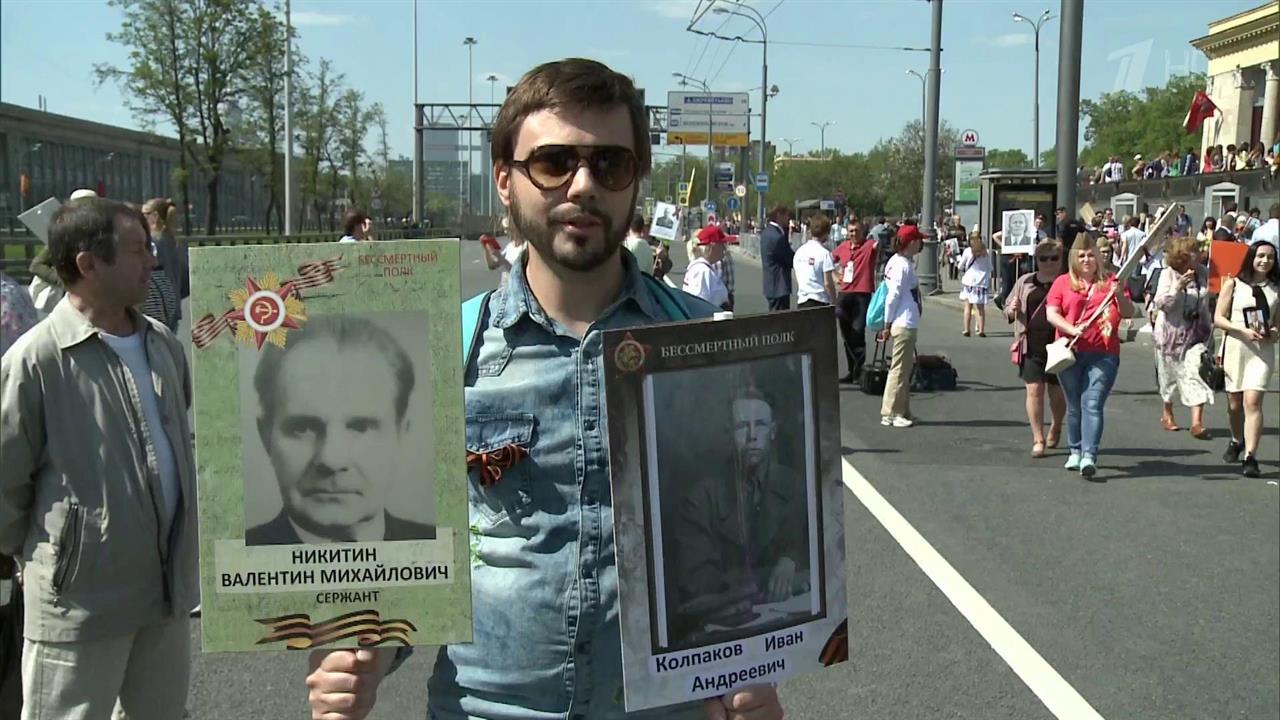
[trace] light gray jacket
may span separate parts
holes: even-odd
[[[47,318],[19,339],[0,360],[0,552],[18,558],[23,566],[26,638],[38,641],[63,642],[128,633],[147,623],[186,615],[198,602],[195,470],[187,412],[192,394],[182,345],[164,325],[131,311],[136,328],[145,333],[145,347],[165,431],[173,449],[182,493],[167,536],[161,537],[161,494],[156,455],[133,376],[118,355],[101,339],[100,332],[64,297]]]

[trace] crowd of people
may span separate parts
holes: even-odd
[[[1269,170],[1272,175],[1280,174],[1280,136],[1276,136],[1272,145],[1268,146],[1262,141],[1252,142],[1245,140],[1237,144],[1215,145],[1199,151],[1191,147],[1180,153],[1176,150],[1166,150],[1151,156],[1136,153],[1128,166],[1119,155],[1111,155],[1106,162],[1088,174],[1089,181],[1094,184],[1115,183],[1127,180],[1143,180],[1260,169]]]
[[[605,411],[595,381],[603,372],[599,353],[581,352],[593,333],[651,323],[708,318],[735,306],[734,265],[725,228],[710,222],[689,237],[690,264],[675,313],[643,274],[664,275],[671,269],[665,243],[651,241],[634,217],[635,186],[652,162],[642,97],[628,78],[592,60],[545,63],[526,74],[508,94],[491,131],[494,163],[513,218],[511,245],[482,241],[488,267],[505,273],[481,317],[464,392],[469,437],[479,418],[540,417],[524,470],[529,486],[543,488],[520,519],[529,536],[562,538],[562,543],[511,543],[503,565],[472,574],[474,641],[440,648],[427,700],[432,717],[553,715],[616,718],[624,714],[616,690],[622,686],[614,558],[589,548],[608,547],[613,529],[607,512],[586,520],[583,498],[609,497],[609,464],[583,460],[608,456],[607,437],[594,422]],[[186,260],[172,239],[173,203],[160,198],[136,207],[87,194],[73,198],[53,217],[40,285],[28,289],[2,277],[5,349],[0,364],[0,455],[0,555],[20,562],[27,617],[22,655],[24,718],[174,718],[183,716],[190,671],[188,614],[198,603],[195,477],[189,373],[170,294],[186,294]],[[1193,409],[1191,434],[1204,439],[1205,387],[1221,372],[1232,432],[1223,458],[1256,477],[1265,392],[1275,376],[1280,290],[1276,256],[1280,202],[1264,222],[1231,239],[1249,243],[1242,261],[1213,297],[1190,218],[1175,224],[1172,242],[1162,251],[1147,248],[1142,220],[1119,223],[1108,212],[1084,225],[1058,210],[1056,240],[1028,227],[1032,261],[1009,276],[991,257],[1004,238],[968,233],[959,260],[967,335],[975,314],[979,337],[987,332],[985,307],[998,280],[997,304],[1016,331],[1010,357],[1024,384],[1034,457],[1067,439],[1067,469],[1093,479],[1102,453],[1105,407],[1119,368],[1121,325],[1144,305],[1157,332],[1156,363],[1166,428],[1174,431],[1173,398]],[[811,216],[801,245],[792,247],[792,210],[779,205],[761,231],[762,291],[771,311],[787,310],[794,291],[802,308],[834,305],[847,363],[846,384],[863,383],[870,327],[877,347],[890,346],[880,412],[881,425],[897,429],[914,426],[910,387],[924,306],[915,267],[926,236],[915,221],[877,219],[868,231],[858,217]],[[316,717],[360,718],[373,709],[380,681],[406,657],[388,649],[317,650],[307,675],[308,703]],[[666,717],[779,719],[784,710],[774,685],[752,685],[664,711]],[[369,219],[357,212],[344,218],[342,243],[369,240]],[[1117,277],[1117,262],[1144,252],[1144,282]],[[477,372],[480,355],[503,357],[501,373]],[[586,577],[599,593],[563,593]],[[594,678],[579,689],[566,682],[584,669]],[[1212,232],[1238,225],[1233,207]],[[566,648],[565,652],[529,654],[529,647]],[[585,137],[607,151],[582,152]],[[60,543],[75,542],[75,564]],[[578,397],[574,413],[556,403]]]
[[[1090,477],[1095,472],[1103,425],[1103,408],[1116,377],[1124,328],[1145,317],[1153,339],[1156,388],[1161,399],[1160,425],[1167,431],[1182,431],[1175,415],[1175,400],[1190,410],[1190,436],[1209,441],[1204,411],[1216,389],[1226,391],[1230,434],[1223,462],[1239,463],[1246,478],[1260,475],[1256,454],[1263,421],[1262,397],[1276,373],[1275,346],[1280,337],[1280,270],[1276,264],[1276,249],[1280,242],[1280,202],[1271,205],[1267,222],[1260,221],[1258,209],[1245,214],[1228,202],[1220,219],[1208,218],[1198,235],[1185,211],[1175,218],[1166,243],[1148,249],[1148,230],[1165,208],[1150,216],[1116,218],[1109,208],[1086,223],[1061,222],[1058,233],[1073,241],[1040,240],[1031,269],[1008,286],[1002,306],[1008,321],[1015,324],[1015,342],[1010,355],[1027,387],[1027,411],[1032,430],[1032,456],[1043,457],[1047,448],[1056,447],[1065,420],[1071,453],[1066,466]],[[1241,262],[1220,269],[1221,289],[1215,294],[1211,289],[1209,255],[1214,241],[1244,244]],[[1064,339],[1073,345],[1075,361],[1065,372],[1047,372],[1049,346]],[[1140,254],[1131,277],[1118,279],[1117,270],[1135,253]],[[1048,394],[1053,411],[1049,432],[1043,433],[1044,395]],[[972,296],[966,283],[960,298],[967,301]]]
[[[622,250],[634,206],[634,188],[652,164],[642,95],[629,78],[593,60],[570,59],[538,65],[509,92],[491,132],[494,162],[521,246],[500,260],[507,277],[492,294],[470,354],[464,399],[469,437],[489,432],[482,419],[536,413],[540,423],[521,470],[537,493],[521,522],[531,533],[564,542],[510,544],[504,563],[471,574],[473,640],[440,648],[424,712],[434,717],[553,715],[622,718],[616,566],[611,548],[612,519],[582,504],[582,497],[609,498],[609,464],[582,460],[608,456],[607,437],[594,423],[605,414],[602,396],[585,388],[603,373],[601,354],[576,351],[604,331],[648,323],[710,318],[718,307],[646,281],[636,253]],[[69,200],[51,219],[47,256],[63,295],[44,319],[26,328],[36,311],[27,287],[4,281],[5,350],[0,361],[0,557],[17,560],[22,586],[21,713],[28,720],[129,718],[167,720],[184,717],[191,672],[189,613],[198,603],[195,468],[188,412],[192,397],[183,344],[167,323],[141,312],[161,264],[157,223],[141,209],[95,196]],[[368,715],[383,677],[407,657],[387,648],[315,651],[306,678],[295,681],[315,717],[353,720]],[[753,684],[663,710],[669,718],[782,718],[782,704],[773,684]],[[721,300],[733,305],[732,266],[720,259]],[[343,223],[347,242],[369,239],[365,218]],[[480,355],[503,355],[502,373],[476,373]],[[712,261],[724,238],[699,232]],[[561,592],[583,578],[599,591],[582,594]],[[529,653],[527,649],[559,646],[569,653]],[[560,401],[567,396],[581,400],[568,414]],[[503,330],[519,319],[519,337]],[[654,270],[665,252],[654,247]],[[506,485],[471,492],[507,492]],[[585,143],[607,150],[581,153]],[[576,674],[590,682],[564,683]]]
[[[1022,255],[999,254],[1005,233],[968,231],[953,217],[934,230],[943,239],[941,258],[960,285],[962,335],[987,336],[987,305],[994,303],[1015,330],[1009,357],[1026,389],[1026,412],[1031,432],[1031,457],[1043,458],[1066,437],[1068,455],[1065,467],[1091,479],[1096,475],[1104,427],[1104,410],[1119,370],[1121,342],[1150,331],[1154,347],[1155,388],[1161,398],[1160,427],[1181,432],[1174,404],[1188,408],[1190,436],[1209,441],[1204,410],[1215,390],[1226,391],[1230,433],[1223,461],[1238,464],[1247,478],[1259,475],[1256,453],[1262,425],[1262,395],[1274,376],[1280,273],[1275,264],[1275,249],[1280,243],[1280,202],[1270,206],[1265,222],[1258,207],[1245,212],[1229,201],[1218,218],[1208,218],[1198,231],[1184,210],[1172,220],[1168,239],[1148,250],[1149,231],[1166,208],[1119,218],[1109,208],[1085,220],[1070,220],[1065,208],[1057,208],[1051,237],[1045,216],[1023,231],[1032,241],[1032,251]],[[771,311],[788,310],[793,292],[802,307],[835,304],[847,366],[842,383],[859,384],[867,361],[867,312],[879,284],[885,287],[883,328],[873,338],[888,347],[881,424],[897,428],[911,427],[910,384],[921,312],[916,265],[923,235],[914,220],[887,221],[880,217],[869,233],[854,212],[834,223],[825,215],[809,216],[798,229],[790,209],[779,207],[771,212],[760,242],[764,295]],[[1219,293],[1210,292],[1209,254],[1213,240],[1249,246],[1243,261],[1219,272],[1227,277]],[[1050,366],[1050,345],[1069,344],[1075,362],[1057,371]],[[1136,253],[1132,275],[1120,279],[1117,272]],[[1214,373],[1226,377],[1220,388],[1212,387]]]

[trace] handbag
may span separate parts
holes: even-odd
[[[1010,347],[1010,359],[1012,364],[1017,367],[1021,367],[1026,350],[1026,325],[1024,325],[1024,329],[1013,342]],[[1047,293],[1035,310],[1027,319],[1027,326],[1045,305],[1047,301]]]
[[[1226,339],[1225,335],[1217,353],[1203,352],[1200,357],[1199,374],[1203,382],[1214,392],[1221,392],[1225,390],[1225,370],[1223,362],[1223,357],[1225,353]]]

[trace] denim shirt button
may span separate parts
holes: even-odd
[[[583,423],[583,426],[586,431],[591,432],[595,430],[596,424],[594,420],[590,419],[586,419]]]

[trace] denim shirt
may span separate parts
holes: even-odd
[[[470,529],[474,643],[442,647],[429,686],[429,717],[439,720],[479,717],[493,720],[703,718],[701,703],[627,715],[623,705],[617,573],[615,563],[607,429],[601,358],[604,330],[677,320],[668,317],[627,251],[620,252],[626,277],[621,295],[580,338],[547,316],[527,286],[523,262],[515,264],[506,283],[491,295],[484,333],[476,341],[465,375],[466,448],[479,453],[515,443],[527,447],[530,455],[502,473],[498,483],[483,488],[474,469],[469,472]],[[715,309],[691,296],[682,297],[692,317],[709,317]]]

